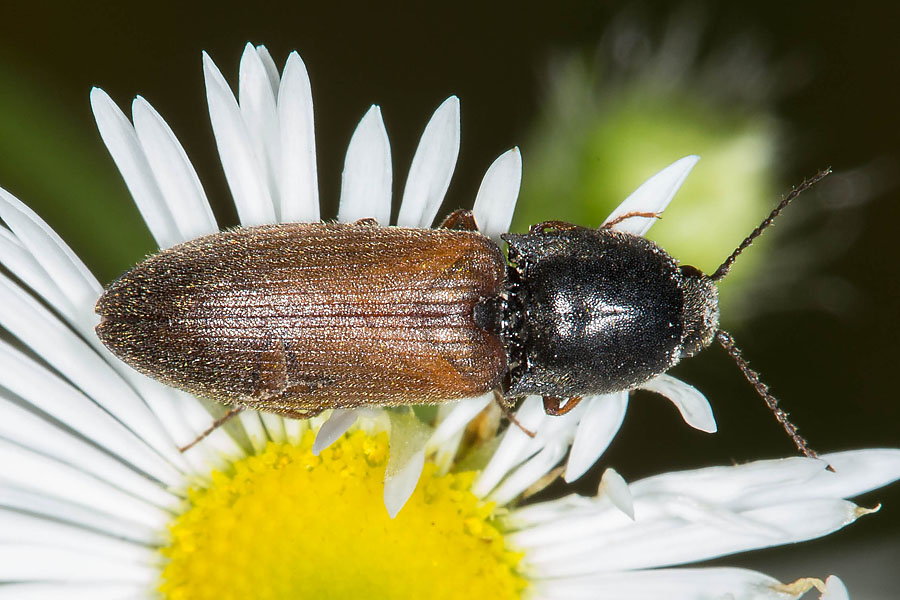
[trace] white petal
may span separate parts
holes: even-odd
[[[424,446],[420,451],[409,457],[405,464],[388,479],[384,482],[384,503],[390,519],[395,518],[414,492],[424,467]]]
[[[59,288],[30,252],[28,252],[14,234],[4,227],[0,226],[0,263],[28,287],[64,316],[69,323],[78,322],[80,315],[71,301]],[[2,191],[0,191],[0,198],[2,198]]]
[[[258,164],[258,168],[263,177],[274,205],[277,220],[280,213],[280,134],[275,94],[272,90],[271,79],[257,50],[248,42],[241,59],[239,82],[239,106]]]
[[[0,275],[0,324],[103,407],[138,435],[158,452],[167,457],[176,465],[181,461],[175,448],[141,398],[86,343],[33,298],[4,276]]]
[[[263,45],[260,45],[255,48],[264,68],[272,90],[273,97],[277,97],[279,85],[280,85],[280,75],[277,66],[267,48]]]
[[[374,104],[362,119],[351,137],[344,164],[338,221],[347,223],[366,218],[375,218],[382,226],[387,226],[390,220],[391,202],[392,170],[390,147],[380,108]]]
[[[426,447],[426,454],[437,467],[436,474],[441,475],[448,473],[453,467],[469,423],[477,415],[492,401],[493,393],[477,398],[467,399],[456,402],[444,402],[438,406],[437,416],[434,424],[436,429]],[[499,418],[500,412],[498,407],[496,414],[496,424],[499,425]],[[479,406],[481,410],[475,413],[474,409]],[[449,424],[445,426],[449,419]]]
[[[0,506],[9,508],[21,513],[27,513],[48,518],[55,521],[74,524],[95,531],[148,546],[155,546],[161,542],[159,530],[141,525],[98,510],[93,506],[86,506],[75,503],[66,498],[55,498],[39,492],[29,491],[4,483],[0,487]]]
[[[535,403],[530,403],[531,398],[526,399],[516,416],[524,428],[535,433],[534,437],[528,437],[517,427],[512,426],[508,428],[496,452],[472,488],[476,496],[493,479],[508,473],[496,490],[489,494],[492,499],[505,502],[532,485],[549,472],[564,456],[574,438],[579,422],[589,405],[582,403],[563,416],[552,416],[545,413],[540,398],[534,397]]]
[[[520,187],[522,174],[522,163],[520,151],[517,147],[506,152],[496,159],[487,170],[477,193],[473,209],[474,216],[480,232],[496,241],[500,235],[508,231],[513,215]]]
[[[156,181],[133,127],[127,118],[104,91],[98,88],[93,88],[90,95],[91,105],[100,134],[122,176],[131,195],[150,231],[160,248],[167,248],[177,243],[180,238],[180,234]]]
[[[338,439],[357,421],[358,413],[352,409],[334,409],[327,421],[322,425],[317,433],[312,449],[312,454],[318,456],[320,452],[331,445]]]
[[[92,306],[102,291],[100,284],[78,257],[45,222],[19,200],[0,187],[0,216],[25,249],[30,253],[77,310]]]
[[[632,488],[635,494],[649,494],[687,495],[707,502],[726,505],[735,510],[744,510],[807,498],[841,498],[856,495],[894,481],[900,476],[899,466],[900,450],[868,450],[827,455],[822,461],[799,457],[761,461],[730,467],[714,467],[655,476],[633,483]],[[825,470],[832,458],[842,467],[834,473]]]
[[[607,217],[605,223],[630,212],[649,212],[660,214],[664,211],[694,166],[700,160],[698,156],[691,155],[683,158],[668,166],[651,177],[625,200]],[[634,217],[625,220],[613,227],[613,229],[637,235],[645,235],[656,219],[643,217]]]
[[[575,576],[602,571],[626,570],[677,565],[749,550],[803,541],[826,535],[852,522],[861,514],[851,502],[830,500],[809,500],[749,511],[725,519],[713,506],[710,512],[681,498],[671,498],[666,502],[637,496],[634,486],[636,522],[600,528],[592,527],[590,521],[563,523],[541,527],[545,539],[538,547],[533,546],[535,539],[523,532],[509,536],[510,543],[524,549],[528,563],[523,568],[532,569],[543,577]],[[549,541],[549,536],[555,536],[555,541]]]
[[[396,225],[407,227],[430,227],[445,196],[456,164],[460,143],[460,122],[459,101],[456,96],[451,96],[438,107],[425,129],[411,164]]]
[[[289,56],[284,70],[278,94],[277,104],[281,134],[281,217],[283,222],[314,222],[319,220],[319,208],[315,140],[312,95],[309,77],[304,63],[296,52],[292,52]]]
[[[171,215],[173,216],[180,235],[179,241],[185,241],[218,231],[218,227],[198,176],[183,148],[168,125],[146,100],[139,96],[134,101],[132,107],[134,122],[134,127],[148,162]]]
[[[169,388],[158,382],[148,379],[147,383],[152,384],[155,388],[144,394],[156,415],[173,441],[175,447],[183,447],[194,441],[213,424],[215,419],[199,400],[182,391]],[[184,454],[177,452],[178,457],[188,463],[185,472],[202,479],[207,478],[211,470],[227,468],[229,458],[235,460],[245,455],[244,450],[230,437],[227,428],[217,428],[198,444]]]
[[[504,505],[512,501],[553,469],[564,457],[568,448],[567,442],[563,441],[559,443],[551,443],[546,445],[536,454],[507,476],[488,497],[499,505]]]
[[[251,410],[243,410],[238,417],[252,445],[254,452],[261,453],[265,448],[268,439],[258,412]]]
[[[258,160],[238,105],[230,88],[219,70],[208,55],[204,51],[203,61],[210,118],[220,157],[242,226],[249,226],[275,222],[275,212],[264,176],[260,171]]]
[[[598,491],[598,495],[605,495],[612,503],[617,508],[627,515],[631,520],[635,520],[634,506],[633,497],[626,481],[618,472],[611,468],[607,468],[602,475]]]
[[[832,496],[851,497],[876,489],[900,479],[900,449],[870,449],[826,454],[820,458],[833,467],[836,472],[820,471],[815,481],[820,494],[827,494]]]
[[[472,488],[473,493],[479,497],[485,497],[491,490],[495,488],[506,474],[530,456],[526,451],[529,446],[530,439],[519,427],[509,426],[503,436],[501,442],[493,454],[490,461],[478,476]],[[516,417],[525,429],[534,432],[537,425],[541,423],[544,417],[544,413],[540,397],[532,396],[525,399],[516,413]]]
[[[411,411],[390,412],[390,435],[389,439],[390,453],[385,473],[384,494],[384,504],[391,519],[398,514],[415,490],[424,465],[424,453],[431,429],[420,421]]]
[[[6,392],[0,390],[0,437],[8,440],[84,471],[135,496],[146,500],[162,508],[176,510],[180,502],[179,498],[169,493],[158,485],[92,445],[13,403]]]
[[[564,475],[565,482],[572,482],[579,478],[593,466],[609,445],[621,426],[627,409],[629,395],[627,391],[590,398],[585,398],[582,402],[587,404],[587,408],[579,424],[569,456]]]
[[[285,419],[285,430],[286,436],[289,442],[296,445],[299,445],[302,439],[303,434],[305,433],[309,426],[306,419]]]
[[[133,562],[152,561],[155,557],[155,550],[144,545],[101,534],[73,525],[38,517],[12,510],[0,508],[0,545],[21,544],[72,549],[89,555]]]
[[[57,600],[61,598],[68,600],[118,600],[143,598],[148,588],[146,582],[124,583],[112,583],[100,579],[96,581],[86,583],[66,581],[50,583],[46,582],[36,583],[6,583],[0,586],[0,600]]]
[[[493,391],[476,398],[468,399],[457,402],[451,411],[437,426],[429,441],[429,451],[435,450],[459,432],[465,429],[469,422],[479,414],[493,399]]]
[[[692,386],[666,374],[662,374],[640,385],[639,388],[657,393],[666,397],[675,404],[686,423],[698,430],[713,434],[718,430],[710,404],[702,393]]]
[[[106,512],[120,518],[161,530],[171,518],[170,514],[144,501],[122,491],[77,469],[23,448],[0,438],[0,464],[4,465],[0,481],[5,481],[13,486],[45,494],[52,497],[65,499],[80,504],[94,507],[98,511]]]
[[[20,544],[10,545],[0,543],[0,581],[15,581],[118,582],[144,583],[148,590],[157,583],[159,569],[148,560],[140,563],[86,555],[76,550],[71,550]]]
[[[795,599],[800,596],[780,591],[781,583],[765,574],[747,570],[731,568],[707,568],[703,569],[668,569],[594,574],[586,576],[547,580],[538,580],[533,582],[535,598],[558,600],[594,600],[598,598],[627,598],[631,600],[656,600],[663,598],[670,600],[704,600],[708,599],[737,600],[784,600]]]
[[[770,486],[760,490],[748,497],[743,498],[744,502],[753,502],[752,507],[767,503],[817,497],[850,498],[878,488],[900,479],[900,450],[890,449],[871,449],[822,455],[821,460],[813,460],[797,457],[775,461],[768,461],[770,470],[781,470],[785,479],[789,470],[795,475],[778,487]],[[826,471],[825,466],[830,464],[836,472]]]
[[[833,575],[826,578],[826,591],[820,596],[820,600],[850,600],[849,592],[840,578]]]
[[[269,440],[275,443],[284,443],[286,434],[284,425],[285,419],[280,416],[279,415],[267,412],[260,412],[259,415],[262,422]]]

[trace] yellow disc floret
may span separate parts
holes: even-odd
[[[492,519],[493,505],[480,500],[469,491],[474,473],[437,475],[435,465],[427,464],[415,492],[396,518],[391,521],[383,504],[383,481],[388,449],[386,433],[372,437],[359,430],[339,440],[317,457],[311,453],[313,434],[308,432],[300,445],[269,444],[263,453],[235,462],[229,474],[214,473],[210,487],[189,491],[189,507],[170,527],[170,544],[161,550],[165,558],[159,590],[169,600],[230,600],[519,598],[526,584],[515,568],[522,556],[505,548],[503,538]]]

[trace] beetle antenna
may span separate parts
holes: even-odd
[[[719,329],[716,333],[716,339],[738,366],[747,380],[764,400],[774,415],[801,453],[810,458],[819,458],[817,453],[808,446],[807,442],[799,433],[796,426],[789,419],[788,414],[780,407],[777,399],[771,394],[767,385],[761,381],[759,373],[751,368],[739,349],[736,345],[733,337],[726,331]],[[834,470],[829,466],[829,470]]]
[[[718,268],[709,278],[714,281],[719,281],[727,275],[736,259],[744,250],[752,244],[755,239],[761,235],[764,230],[768,228],[785,208],[802,193],[824,178],[832,172],[830,167],[819,172],[812,177],[804,181],[790,192],[732,253]]]

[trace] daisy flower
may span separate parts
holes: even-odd
[[[232,426],[215,430],[187,454],[177,451],[207,428],[212,418],[203,402],[141,376],[114,358],[96,339],[93,305],[103,289],[82,262],[36,214],[6,191],[0,190],[0,324],[6,332],[0,349],[0,598],[182,599],[225,598],[477,597],[520,598],[666,597],[795,598],[817,586],[831,599],[847,597],[841,581],[804,579],[787,585],[755,572],[735,569],[675,569],[670,567],[735,552],[810,539],[837,530],[866,512],[845,499],[900,478],[900,450],[872,450],[668,474],[629,484],[608,469],[596,497],[573,496],[521,506],[519,500],[560,474],[573,481],[597,461],[618,429],[627,407],[628,393],[588,398],[564,417],[547,417],[536,398],[526,399],[516,416],[535,438],[512,426],[498,433],[499,415],[489,396],[441,405],[432,423],[424,423],[410,410],[332,411],[330,417],[299,421],[245,411]],[[237,99],[210,57],[204,56],[209,111],[224,171],[242,224],[319,220],[312,98],[306,68],[294,52],[280,74],[265,48],[248,45],[242,58]],[[174,133],[147,101],[136,98],[130,121],[104,92],[95,89],[90,96],[101,134],[160,248],[218,230],[198,177]],[[451,97],[439,107],[426,127],[407,176],[397,225],[430,227],[449,184],[459,148],[459,102]],[[389,142],[378,106],[370,108],[350,140],[343,171],[339,220],[371,217],[388,224],[393,184]],[[509,226],[521,175],[521,158],[514,148],[489,167],[475,201],[475,216],[483,231],[495,238]],[[697,160],[687,156],[650,179],[610,217],[635,210],[661,212]],[[689,425],[715,431],[710,405],[695,389],[667,375],[645,385],[675,401]],[[633,219],[620,224],[642,234],[651,221]]]

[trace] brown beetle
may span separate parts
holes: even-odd
[[[470,211],[455,211],[439,230],[380,227],[371,219],[352,224],[296,223],[236,229],[195,239],[153,255],[114,281],[97,303],[99,337],[113,353],[138,370],[175,387],[234,407],[225,418],[246,407],[296,418],[310,417],[328,408],[426,403],[471,397],[499,389],[506,400],[534,394],[542,396],[547,414],[559,415],[570,411],[584,395],[631,390],[719,340],[798,446],[807,456],[815,456],[719,324],[716,282],[725,276],[736,258],[798,194],[828,173],[824,171],[791,192],[711,276],[677,262],[654,242],[612,229],[619,221],[648,213],[627,213],[596,230],[554,221],[534,225],[527,235],[506,234],[508,261],[495,243],[478,232]]]
[[[101,340],[121,359],[147,375],[201,397],[297,418],[309,417],[326,408],[421,403],[476,396],[498,387],[507,367],[501,339],[476,326],[471,316],[478,301],[501,294],[506,263],[497,245],[475,232],[378,227],[374,224],[298,223],[236,229],[195,239],[152,256],[112,283],[96,306],[103,319],[96,330]]]

